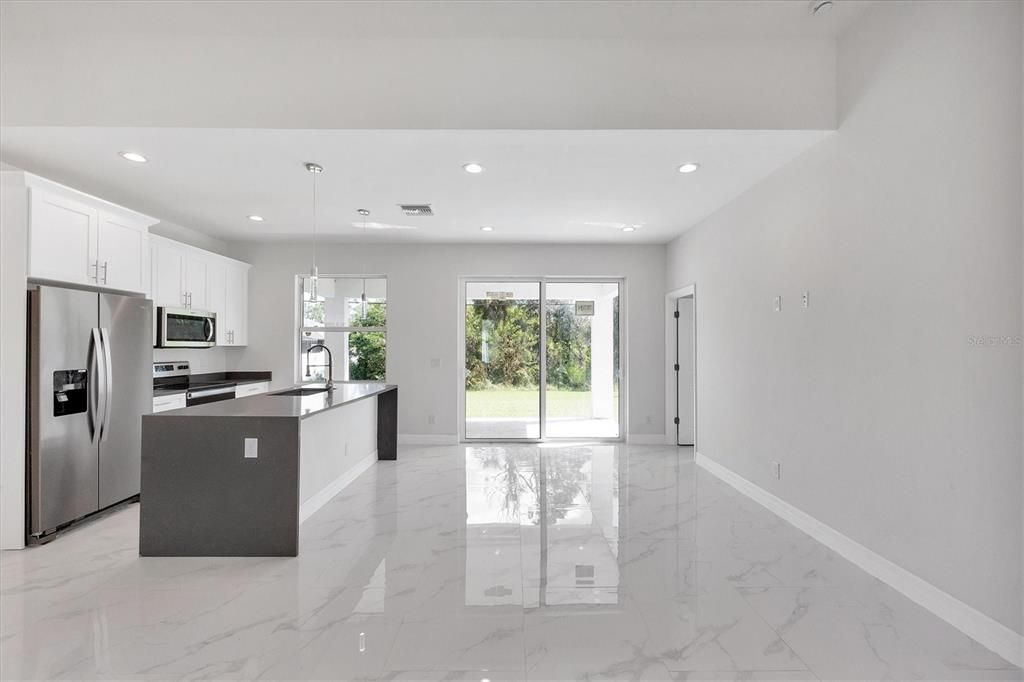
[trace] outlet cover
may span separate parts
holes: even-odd
[[[771,465],[773,477],[777,479],[781,479],[781,464],[777,461],[772,461]]]
[[[244,438],[244,458],[258,458],[258,438]]]
[[[809,291],[804,291],[802,294],[802,308],[809,308]]]
[[[782,308],[782,296],[775,296],[773,300],[773,306],[775,312],[781,312]]]

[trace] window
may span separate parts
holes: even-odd
[[[328,354],[319,349],[307,354],[308,350],[320,343],[327,346],[333,357],[333,373],[335,381],[384,381],[386,376],[386,277],[380,275],[354,276],[319,276],[317,283],[317,296],[315,300],[310,296],[310,277],[299,275],[299,308],[300,312],[297,368],[299,382],[325,381],[328,375],[327,366]]]

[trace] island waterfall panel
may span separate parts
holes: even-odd
[[[341,384],[332,391],[308,396],[260,395],[143,416],[140,554],[144,556],[296,556],[299,551],[299,524],[314,513],[377,459],[394,460],[397,456],[397,386],[377,384]]]

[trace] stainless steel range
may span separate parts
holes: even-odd
[[[184,390],[186,395],[186,406],[193,406],[235,398],[236,381],[224,380],[196,380],[191,375],[190,365],[188,361],[174,361],[170,362],[156,362],[153,366],[153,376],[154,396],[163,393],[180,392]]]

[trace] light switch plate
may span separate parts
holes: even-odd
[[[773,300],[774,311],[779,312],[782,310],[782,296],[775,296]]]
[[[244,438],[244,458],[258,458],[258,438]]]

